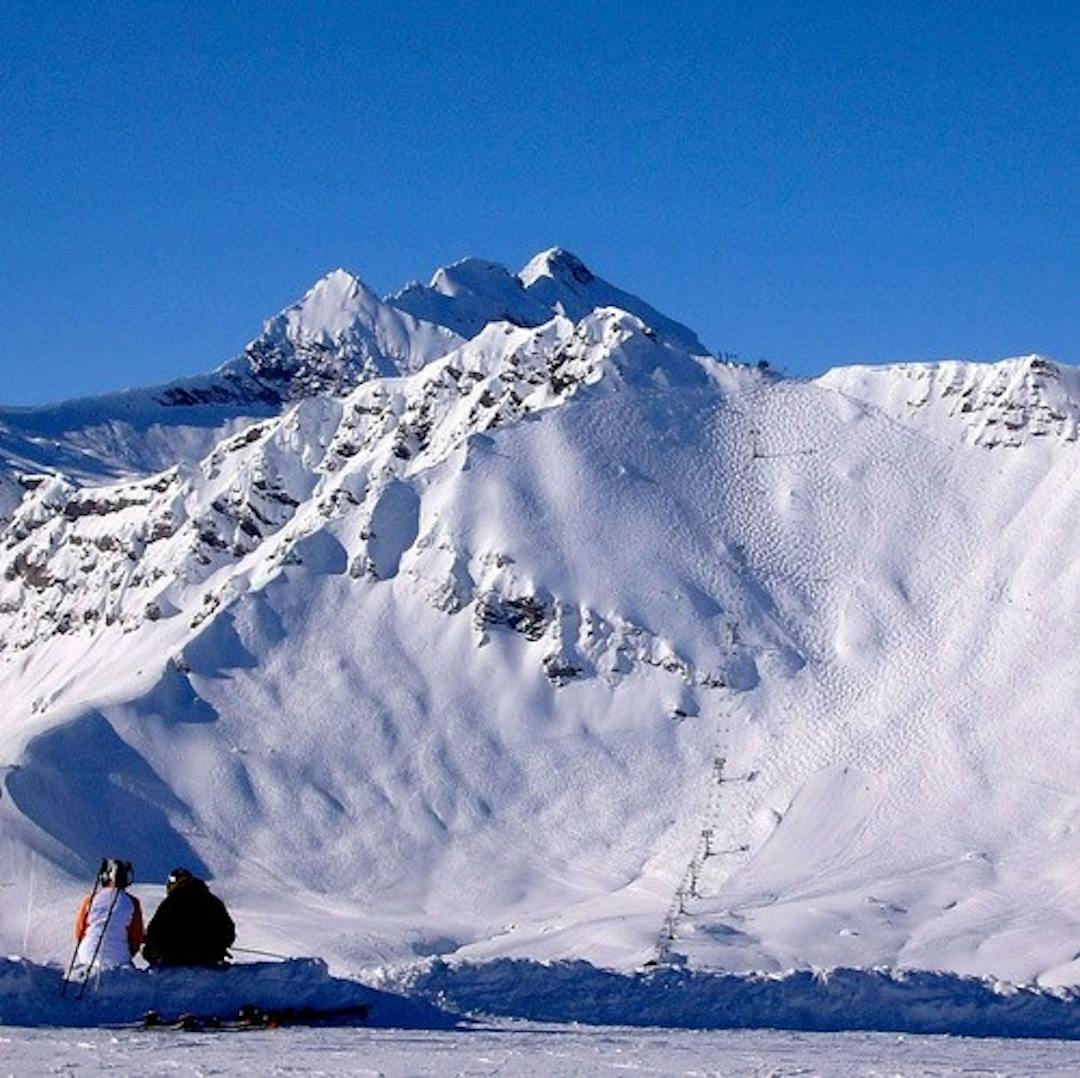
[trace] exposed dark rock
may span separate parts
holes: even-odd
[[[477,598],[475,608],[475,620],[478,626],[506,627],[525,636],[528,640],[535,641],[542,637],[553,619],[551,606],[535,596],[525,596],[517,598],[506,598],[495,592],[489,592]]]
[[[570,662],[560,655],[553,653],[542,658],[542,663],[545,674],[550,681],[558,687],[562,687],[574,678],[581,676],[583,670]]]

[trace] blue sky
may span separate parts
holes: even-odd
[[[211,368],[236,353],[271,315],[333,266],[345,265],[382,293],[471,253],[519,267],[537,250],[557,244],[573,250],[597,272],[693,327],[708,345],[805,375],[842,363],[962,356],[987,359],[1038,350],[1077,363],[1077,5],[1065,3],[653,3],[502,3],[6,4],[0,87],[0,318],[3,324],[1,403],[24,404],[163,380]]]

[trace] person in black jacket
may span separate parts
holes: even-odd
[[[151,966],[217,966],[227,959],[227,950],[235,939],[235,926],[224,905],[208,888],[205,882],[185,868],[177,868],[171,872],[166,882],[166,897],[159,906],[146,929],[142,955]]]

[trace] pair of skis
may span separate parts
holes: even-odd
[[[274,1029],[289,1026],[349,1026],[365,1024],[371,1008],[365,1003],[332,1008],[318,1008],[307,1006],[296,1008],[264,1008],[251,1004],[241,1006],[233,1016],[184,1013],[168,1019],[155,1010],[147,1012],[140,1023],[142,1028],[194,1032],[229,1032]]]

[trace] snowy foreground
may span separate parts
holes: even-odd
[[[0,1029],[0,1072],[20,1075],[71,1072],[78,1074],[202,1075],[207,1073],[414,1075],[468,1075],[533,1076],[628,1073],[647,1075],[977,1075],[1074,1075],[1080,1068],[1080,1045],[1056,1041],[1013,1041],[864,1033],[807,1033],[772,1031],[678,1031],[616,1027],[543,1027],[527,1024],[508,1024],[467,1031],[335,1030],[287,1029],[232,1035],[93,1030]]]
[[[64,971],[57,967],[44,967],[18,958],[0,959],[0,1025],[72,1027],[137,1025],[146,1013],[154,1010],[166,1020],[182,1015],[230,1017],[246,1003],[264,1010],[314,1008],[324,1012],[363,1004],[369,1008],[368,1027],[449,1028],[456,1024],[454,1017],[425,1003],[372,989],[354,980],[330,976],[324,963],[317,959],[239,964],[220,971],[181,969],[150,971],[127,968],[108,971],[85,982],[77,976],[63,989]]]
[[[579,1066],[606,1065],[622,1051],[644,1054],[639,1065],[668,1070],[657,1046],[676,1043],[687,1058],[674,1069],[699,1068],[719,1046],[739,1053],[766,1043],[785,1053],[801,1045],[878,1043],[847,1039],[736,1038],[729,1032],[740,1028],[785,1029],[799,1033],[853,1030],[886,1030],[914,1035],[951,1034],[991,1039],[1003,1037],[1080,1042],[1080,995],[1073,989],[1040,989],[945,973],[873,970],[796,971],[781,975],[732,975],[668,967],[630,975],[599,969],[586,962],[541,963],[517,960],[451,964],[435,959],[407,971],[368,973],[366,982],[331,975],[319,959],[237,965],[223,971],[112,971],[90,981],[81,999],[76,989],[61,997],[62,970],[11,958],[0,961],[0,1025],[14,1047],[3,1056],[36,1064],[39,1053],[79,1051],[83,1043],[100,1046],[102,1055],[141,1072],[136,1057],[148,1044],[204,1045],[210,1052],[215,1038],[230,1041],[264,1031],[247,1030],[175,1037],[173,1029],[142,1030],[139,1018],[152,1009],[170,1021],[181,1015],[231,1017],[246,1003],[267,1010],[314,1008],[324,1012],[363,1004],[370,1009],[362,1029],[292,1029],[281,1036],[302,1053],[331,1052],[335,1065],[348,1070],[359,1045],[375,1044],[386,1056],[386,1068],[413,1067],[442,1052],[457,1052],[467,1069],[497,1049],[509,1063],[536,1054],[553,1073],[573,1066],[562,1053],[583,1053]],[[669,1030],[667,1035],[600,1032],[615,1026]],[[374,1029],[413,1030],[419,1037],[400,1034],[371,1042]],[[1080,1044],[1059,1051],[1080,1066]],[[712,1030],[712,1038],[683,1036],[675,1030]],[[560,1030],[537,1029],[535,1023],[562,1023]],[[65,1027],[80,1030],[76,1038],[57,1032]],[[47,1027],[50,1032],[30,1033],[30,1027]]]
[[[503,961],[454,967],[437,960],[396,979],[412,999],[330,974],[317,959],[241,965],[219,973],[119,971],[90,982],[83,999],[59,998],[62,971],[16,959],[0,960],[0,1074],[48,1073],[174,1075],[218,1073],[431,1075],[572,1075],[630,1071],[643,1074],[835,1074],[1075,1074],[1080,1068],[1080,1017],[1074,992],[1025,989],[945,974],[842,970],[827,975],[727,976],[668,969],[645,975],[620,975],[579,962],[553,964]],[[142,1029],[137,1019],[146,1010],[229,1015],[244,1001],[274,1007],[370,1005],[369,1020],[364,1026],[184,1032],[172,1028]],[[978,1038],[917,1033],[813,1032],[847,1025],[980,1033]],[[549,1016],[565,1024],[528,1021],[499,1015]],[[789,1029],[708,1028],[756,1024],[793,1027]]]

